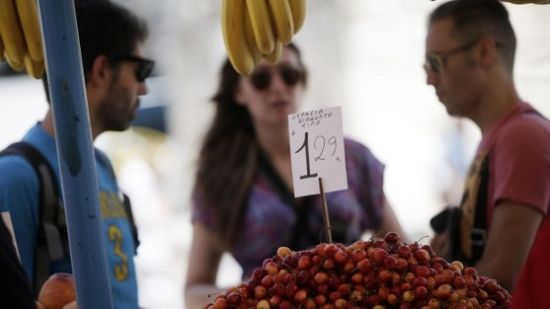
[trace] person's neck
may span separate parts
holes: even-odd
[[[516,91],[514,84],[512,80],[504,80],[496,84],[499,86],[493,87],[487,87],[481,100],[477,111],[472,119],[480,129],[483,136],[491,126],[521,101]]]
[[[51,109],[52,108],[50,108],[41,123],[41,126],[44,131],[55,139],[55,129],[53,119],[53,113]],[[97,136],[98,136],[100,132],[99,133],[96,129],[95,131],[93,125],[92,128],[92,141],[94,141]]]
[[[46,133],[54,138],[55,138],[55,133],[53,120],[53,116],[51,110],[51,108],[47,113],[45,117],[40,124],[42,128]]]
[[[288,132],[288,127],[278,127],[256,126],[256,135],[261,149],[265,152],[267,156],[272,158],[285,156],[285,158],[289,156],[290,150]]]

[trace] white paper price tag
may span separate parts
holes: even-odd
[[[341,107],[329,108],[297,113],[289,115],[289,132],[293,183],[295,197],[320,194],[318,178],[322,178],[325,192],[348,189],[345,161],[342,124]]]

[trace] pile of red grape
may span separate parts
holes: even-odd
[[[387,309],[392,308],[404,309],[409,308],[433,309],[438,308],[508,308],[511,300],[509,293],[494,280],[477,274],[476,268],[464,267],[462,263],[457,261],[450,263],[435,254],[429,245],[421,245],[417,243],[407,244],[402,243],[398,234],[391,232],[382,239],[372,239],[368,241],[358,241],[349,246],[322,243],[310,250],[294,252],[285,247],[279,248],[276,256],[265,260],[262,267],[255,269],[249,281],[216,296],[214,302],[205,306],[204,309],[243,308],[267,309],[272,308],[320,308],[324,309],[359,308]]]

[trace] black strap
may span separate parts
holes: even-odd
[[[139,247],[140,243],[137,226],[135,223],[131,206],[130,198],[125,194],[123,194],[123,204],[126,215],[130,224],[132,235],[134,242],[134,255],[137,255],[137,248]]]
[[[479,261],[483,254],[487,238],[487,206],[488,200],[489,178],[489,156],[486,156],[481,166],[480,173],[480,181],[476,203],[473,228],[470,234],[472,254],[472,258],[474,262]]]
[[[134,255],[137,255],[137,249],[140,243],[137,226],[135,222],[132,210],[130,197],[123,193],[123,206],[130,226],[134,243]],[[98,155],[96,157],[101,163],[107,167],[113,179],[117,179],[113,168],[105,154],[101,152],[97,152]]]
[[[45,157],[33,146],[25,142],[16,142],[0,152],[0,156],[13,155],[20,156],[30,163],[38,177],[39,183],[39,216],[40,220],[37,232],[37,244],[35,252],[34,292],[38,293],[42,284],[46,281],[50,274],[50,261],[60,260],[69,255],[67,234],[64,210],[60,196],[56,178],[52,168]]]
[[[294,250],[302,250],[307,248],[301,248],[300,238],[307,237],[311,238],[312,244],[319,242],[319,235],[312,235],[310,230],[308,227],[308,209],[311,202],[311,198],[306,197],[298,199],[295,199],[291,191],[290,191],[265,154],[260,149],[258,156],[259,169],[263,172],[270,183],[278,193],[279,198],[294,211],[296,215],[296,222],[293,229],[289,247]]]

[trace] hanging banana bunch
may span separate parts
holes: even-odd
[[[508,2],[516,4],[550,4],[550,0],[501,0],[504,2]]]
[[[0,0],[0,61],[5,61],[16,71],[22,71],[24,68],[28,74],[36,79],[40,79],[43,75],[45,70],[44,63],[43,47],[38,17],[38,13],[36,0]]]
[[[302,26],[305,18],[306,0],[222,0],[222,32],[228,57],[235,70],[242,75],[247,75],[251,73],[258,62],[264,57],[270,63],[275,63],[280,59],[284,45],[288,44]]]

